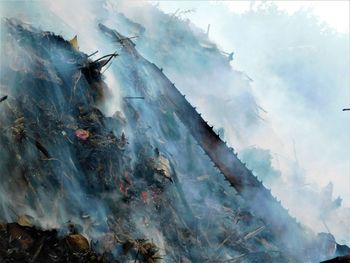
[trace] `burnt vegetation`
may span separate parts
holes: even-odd
[[[95,60],[79,51],[69,42],[49,32],[44,32],[14,19],[6,19],[2,25],[1,38],[2,42],[0,116],[0,165],[1,189],[0,262],[148,262],[271,262],[297,262],[298,258],[290,252],[294,248],[278,237],[286,231],[287,226],[277,221],[281,218],[293,223],[293,230],[304,231],[279,204],[277,211],[283,211],[282,217],[267,206],[276,201],[227,147],[186,100],[185,108],[176,108],[176,104],[182,96],[157,67],[144,59],[138,54],[131,40],[100,24],[99,28],[106,31],[100,36],[122,40],[120,53],[118,59],[118,78],[126,82],[124,93],[138,94],[142,101],[122,100],[122,109],[109,118],[99,108],[110,94],[101,71],[117,53]],[[266,210],[271,213],[262,213],[253,205],[256,198],[265,198]],[[302,248],[308,251],[298,251],[301,257],[307,255],[314,256],[320,253],[316,244],[313,248]],[[263,188],[263,193],[249,200],[250,195],[243,189],[248,185],[254,190]],[[146,82],[152,77],[157,85],[152,86]],[[230,184],[218,176],[222,172]],[[239,172],[238,177],[230,176],[233,172]],[[232,156],[223,160],[221,154]],[[218,169],[213,168],[212,160]],[[173,156],[176,149],[178,156]]]

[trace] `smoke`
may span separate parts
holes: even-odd
[[[274,184],[265,182],[299,220],[318,231],[332,231],[341,242],[349,243],[347,234],[349,226],[344,219],[348,217],[349,195],[349,161],[349,116],[340,110],[349,102],[348,88],[349,84],[349,36],[335,32],[310,14],[310,10],[301,10],[292,15],[280,10],[273,4],[261,4],[242,14],[231,13],[222,5],[196,4],[196,13],[185,16],[177,17],[176,9],[185,10],[193,8],[193,3],[175,4],[160,3],[161,8],[172,10],[167,6],[172,6],[174,11],[167,16],[151,7],[122,9],[127,15],[147,28],[144,38],[150,41],[140,41],[137,46],[149,59],[155,61],[171,78],[210,123],[219,128],[224,128],[225,138],[235,149],[242,150],[253,145],[271,151],[271,164],[265,166],[281,173],[281,178]],[[325,209],[314,203],[314,197],[322,201],[321,189],[331,181],[334,185],[334,192],[343,199],[343,208],[331,212],[338,215],[327,220],[328,230],[318,216]],[[222,41],[217,44],[213,43],[199,30],[192,25],[192,33],[201,40],[201,47],[195,46],[192,39],[184,29],[190,26],[192,17],[198,22],[212,23],[210,33]],[[217,64],[208,52],[217,53],[225,47],[227,52],[235,51],[235,59],[231,62],[232,70]],[[293,191],[285,191],[286,181]],[[309,190],[312,194],[305,193],[305,184]],[[252,164],[257,158],[245,161]],[[201,63],[204,57],[208,59],[205,64]],[[344,229],[337,228],[345,222]],[[260,171],[261,179],[267,178]],[[255,165],[253,171],[260,168]],[[341,213],[340,219],[334,219]],[[260,154],[259,158],[266,158]],[[199,62],[194,65],[192,61]]]
[[[270,188],[276,180],[278,180],[281,176],[281,172],[275,169],[272,165],[272,156],[269,150],[266,150],[253,147],[255,148],[249,148],[245,149],[240,152],[240,157],[242,161],[246,163],[251,170],[255,172],[258,177]]]
[[[166,15],[153,6],[142,2],[86,1],[43,1],[21,6],[21,11],[8,2],[1,16],[16,16],[22,12],[23,19],[43,29],[58,32],[68,40],[77,34],[80,51],[90,54],[97,50],[100,56],[117,52],[120,56],[114,60],[104,76],[109,89],[106,101],[98,106],[107,116],[112,116],[117,110],[120,123],[106,125],[115,136],[126,134],[128,143],[123,150],[123,160],[109,156],[117,168],[111,173],[101,174],[109,178],[112,193],[100,189],[99,181],[94,177],[98,159],[95,152],[81,157],[90,161],[91,169],[81,171],[82,167],[75,166],[77,154],[67,145],[53,152],[65,157],[67,164],[67,174],[72,173],[67,182],[64,174],[58,173],[58,177],[63,176],[63,185],[69,195],[60,203],[60,219],[57,225],[68,220],[76,220],[87,228],[81,217],[81,212],[88,214],[97,226],[87,234],[92,238],[98,237],[109,222],[121,218],[126,219],[116,223],[128,230],[133,238],[144,237],[153,240],[167,252],[165,260],[178,259],[176,253],[181,251],[193,260],[199,262],[203,253],[201,247],[205,245],[208,258],[228,258],[246,253],[247,248],[233,247],[233,240],[225,234],[232,233],[241,238],[239,245],[245,244],[255,251],[264,247],[249,235],[257,229],[263,229],[257,236],[259,242],[266,238],[277,244],[278,238],[273,236],[267,226],[248,212],[244,202],[211,164],[209,159],[190,137],[186,128],[169,108],[168,102],[162,92],[162,85],[168,85],[157,71],[146,61],[120,44],[116,43],[99,29],[98,24],[102,23],[127,36],[138,36],[134,41],[141,54],[161,68],[208,121],[225,132],[221,136],[242,153],[242,157],[261,179],[266,179],[265,185],[270,184],[274,194],[281,198],[285,206],[292,208],[298,204],[282,197],[295,195],[296,191],[283,192],[287,187],[278,190],[282,183],[297,176],[290,171],[309,162],[315,166],[315,161],[305,157],[305,152],[298,157],[301,164],[290,163],[290,148],[288,142],[292,136],[282,123],[296,121],[295,116],[300,117],[300,126],[303,131],[319,126],[322,121],[317,105],[322,102],[329,109],[337,103],[324,101],[324,96],[329,95],[327,87],[334,82],[327,66],[320,72],[323,60],[315,62],[312,75],[319,72],[328,77],[320,90],[319,103],[313,103],[313,97],[298,85],[305,80],[299,74],[291,76],[299,64],[304,64],[305,57],[291,52],[285,61],[282,56],[269,51],[271,49],[277,52],[280,45],[279,38],[293,40],[271,29],[271,39],[261,42],[262,36],[259,28],[248,29],[245,25],[274,14],[277,20],[269,23],[274,24],[285,15],[273,9],[248,13],[246,17],[234,17],[234,31],[230,31],[232,39],[240,38],[234,51],[238,57],[254,58],[250,64],[240,71],[232,67],[226,54],[201,31],[182,15]],[[153,175],[152,166],[164,158],[175,184],[171,184],[164,174]],[[317,143],[333,132],[332,128],[327,128],[317,135],[313,134],[303,140],[297,140],[297,146],[311,138]],[[288,105],[286,111],[294,112],[288,98],[295,102],[298,115],[272,115],[276,108]],[[310,211],[316,212],[312,219],[299,217],[311,226],[318,216],[318,209],[311,210],[305,205],[296,215]],[[277,166],[277,158],[272,153],[287,154],[287,161]],[[153,189],[149,190],[150,181],[162,189],[162,200],[158,200],[160,194]],[[304,117],[308,103],[313,105],[311,115],[316,121]],[[98,193],[86,188],[85,178],[90,178]],[[309,24],[308,16],[304,13],[293,19]],[[243,150],[253,144],[268,150]],[[129,100],[124,97],[143,96],[145,100]],[[36,199],[45,200],[47,193],[43,190]],[[126,207],[123,199],[131,199],[132,209]],[[334,51],[325,44],[320,53]],[[339,167],[343,164],[342,160],[331,158]],[[333,61],[336,73],[343,68]],[[339,148],[338,142],[329,150],[333,152]],[[292,43],[285,40],[282,50]],[[328,161],[329,154],[317,160]],[[253,43],[261,43],[261,48],[252,47]],[[62,94],[54,94],[58,99],[63,102]],[[320,196],[308,194],[308,200]],[[318,32],[312,41],[320,40]],[[313,53],[308,53],[307,59],[314,58]],[[321,41],[330,41],[326,34]],[[343,91],[336,91],[338,100]],[[148,201],[148,195],[158,202]],[[5,211],[8,204],[1,203]],[[322,114],[327,116],[327,110],[323,109]],[[341,228],[338,233],[348,233]],[[231,20],[233,15],[224,13]],[[275,42],[275,46],[269,47],[270,42]],[[296,174],[301,177],[301,172],[297,169]],[[341,133],[339,140],[343,139],[345,135]],[[293,57],[293,66],[288,62]],[[126,124],[120,125],[124,117]],[[228,242],[220,247],[223,240]],[[108,137],[105,131],[102,137]],[[271,251],[281,249],[273,247]],[[266,102],[263,95],[269,98]],[[343,50],[342,44],[338,50]]]

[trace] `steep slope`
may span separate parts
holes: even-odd
[[[159,91],[163,101],[167,106],[168,110],[172,110],[184,124],[189,131],[212,161],[217,168],[244,199],[248,204],[251,211],[269,225],[273,226],[272,230],[275,235],[279,237],[280,242],[284,244],[286,250],[300,256],[299,260],[310,257],[315,259],[321,251],[315,253],[313,245],[316,241],[316,237],[310,233],[306,233],[306,229],[296,222],[281,205],[252,173],[239,160],[233,150],[228,147],[187,101],[184,97],[166,77],[161,70],[154,65],[143,59],[134,47],[134,43],[116,31],[114,31],[105,26],[100,23],[99,27],[105,33],[115,42],[121,41],[122,49],[129,56],[129,60],[136,59],[149,67],[148,75],[159,81]],[[142,90],[139,90],[145,96],[149,95]]]
[[[104,254],[106,260],[117,259],[122,262],[129,260],[152,261],[145,247],[152,250],[150,245],[141,246],[145,240],[152,240],[158,248],[158,252],[165,262],[182,261],[202,262],[233,258],[249,262],[256,260],[279,262],[286,257],[279,247],[278,241],[263,222],[249,213],[243,201],[223,179],[218,179],[216,171],[176,116],[161,91],[162,81],[152,73],[154,68],[136,52],[122,51],[110,69],[119,81],[119,88],[123,96],[123,112],[117,112],[114,117],[106,117],[97,107],[109,93],[100,72],[106,61],[102,59],[92,61],[86,55],[77,51],[65,40],[48,32],[44,32],[10,18],[2,23],[1,93],[9,97],[1,103],[1,127],[0,142],[2,150],[0,159],[1,193],[1,220],[7,222],[17,221],[21,225],[35,225],[44,229],[57,228],[62,235],[79,232],[89,239],[91,245],[96,252]],[[5,228],[2,238],[9,238],[17,252],[13,253],[4,245],[1,259],[21,262],[35,258],[40,262],[68,262],[56,256],[44,257],[42,250],[38,249],[32,232],[25,229],[26,246],[22,246],[21,235],[14,235]],[[134,100],[128,97],[141,94],[145,100]]]
[[[191,22],[211,23],[203,17],[200,22],[195,19],[207,12],[214,14],[219,12],[216,8],[210,9],[210,3],[199,6],[191,14],[180,8],[174,13],[165,14],[160,10],[172,10],[163,7],[172,5],[160,4],[161,8],[155,6],[138,4],[127,4],[117,5],[116,9],[134,22],[138,22],[145,30],[139,30],[134,26],[117,26],[123,19],[108,20],[109,24],[130,36],[139,35],[140,37],[133,40],[142,55],[162,68],[168,77],[204,117],[230,146],[235,148],[241,159],[244,150],[264,149],[270,152],[272,162],[270,166],[281,172],[281,176],[274,181],[263,181],[300,222],[317,232],[330,231],[339,242],[349,243],[349,210],[347,206],[346,191],[341,195],[348,172],[346,156],[348,136],[329,136],[339,142],[337,150],[328,151],[327,156],[319,154],[324,142],[329,141],[322,134],[340,133],[349,130],[332,125],[322,129],[324,123],[336,123],[341,126],[348,125],[347,115],[339,112],[345,96],[337,94],[346,91],[344,78],[338,78],[334,72],[341,72],[349,67],[344,60],[335,59],[349,54],[346,36],[330,33],[325,25],[320,25],[305,12],[298,12],[291,17],[276,8],[274,4],[262,4],[267,10],[254,9],[240,16],[222,8],[221,12],[225,19],[219,19],[221,27],[212,23],[208,38],[204,30],[197,29]],[[334,183],[334,195],[337,191],[343,201],[340,207],[330,210],[321,189],[328,184],[328,180]],[[245,84],[237,69],[243,69],[254,81]],[[220,51],[235,52],[230,70],[227,70],[228,58]],[[244,160],[251,169],[257,167],[250,158]],[[257,169],[252,169],[261,180],[266,176]],[[220,35],[222,40],[212,44],[210,39]],[[329,92],[329,81],[337,87],[334,91]],[[320,95],[325,92],[335,97],[330,100],[328,95]],[[317,137],[310,131],[320,130]],[[262,32],[268,32],[267,37],[261,37]],[[223,49],[221,44],[232,49]],[[258,108],[257,103],[265,109]],[[257,118],[252,117],[258,112]],[[322,54],[329,54],[327,58]]]
[[[102,26],[101,38],[112,45],[121,47],[119,55],[108,69],[117,80],[115,87],[107,87],[100,71],[114,54],[95,61],[76,49],[61,37],[39,30],[11,18],[3,22],[1,34],[1,93],[9,96],[0,105],[1,132],[0,141],[2,151],[0,156],[1,196],[1,220],[7,222],[16,221],[23,224],[19,219],[25,214],[34,219],[30,223],[42,228],[58,228],[61,233],[80,232],[87,237],[95,251],[105,255],[106,260],[153,262],[160,255],[164,262],[216,262],[225,260],[240,262],[293,262],[306,256],[324,257],[323,249],[316,244],[306,251],[292,240],[288,248],[281,232],[285,231],[287,238],[294,231],[293,237],[303,241],[301,229],[274,200],[268,192],[225,146],[157,67],[143,58],[129,39],[119,40],[124,37],[117,32]],[[117,89],[122,97],[120,110],[111,117],[106,117],[97,107],[104,107],[104,100],[110,96],[110,89]],[[235,188],[230,186],[212,165],[211,159]],[[20,247],[28,253],[33,253],[33,247]],[[146,240],[152,241],[158,248],[158,254],[153,248]],[[7,260],[14,259],[6,252],[2,257]],[[57,262],[54,256],[44,262]]]

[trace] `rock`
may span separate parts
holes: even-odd
[[[72,252],[81,253],[85,253],[89,251],[90,250],[90,246],[88,240],[83,236],[79,234],[71,234],[66,237],[66,241],[68,246],[72,251]]]
[[[21,215],[19,216],[18,216],[16,221],[20,226],[24,226],[31,227],[34,225],[34,218],[28,215]]]

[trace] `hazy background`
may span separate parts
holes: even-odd
[[[349,47],[349,1],[344,1],[154,1],[150,2],[165,12],[190,21],[206,32],[210,23],[209,36],[224,52],[235,52],[231,65],[235,70],[244,72],[251,80],[251,94],[261,108],[260,113],[266,127],[242,141],[233,133],[235,124],[221,121],[234,113],[229,111],[215,116],[206,113],[206,118],[217,127],[222,127],[225,132],[225,138],[234,148],[239,150],[241,158],[255,171],[282,201],[285,206],[305,224],[315,227],[319,231],[330,231],[334,233],[336,225],[344,225],[349,231],[350,210],[350,114],[341,110],[350,106]],[[342,200],[342,207],[336,210],[328,209],[326,203],[334,200],[339,195]],[[201,98],[194,102],[204,113],[209,106],[201,106]],[[217,108],[226,106],[222,103],[216,103]],[[323,224],[316,223],[317,219],[322,218]],[[322,214],[326,206],[328,216]],[[229,96],[222,94],[222,101]],[[342,241],[349,242],[346,236]]]
[[[260,105],[266,112],[266,120],[274,129],[284,145],[283,149],[273,147],[273,142],[257,142],[259,146],[270,147],[275,153],[275,159],[280,154],[294,158],[293,140],[296,153],[301,166],[306,170],[307,178],[316,181],[320,186],[325,185],[331,180],[334,184],[334,190],[344,198],[344,204],[350,206],[350,172],[349,167],[350,149],[350,115],[341,109],[350,106],[349,55],[349,1],[277,1],[273,2],[247,1],[151,1],[167,13],[174,13],[177,9],[193,11],[183,15],[205,31],[210,23],[209,36],[226,52],[235,52],[234,59],[231,63],[233,68],[244,71],[253,80],[252,85],[253,91]]]

